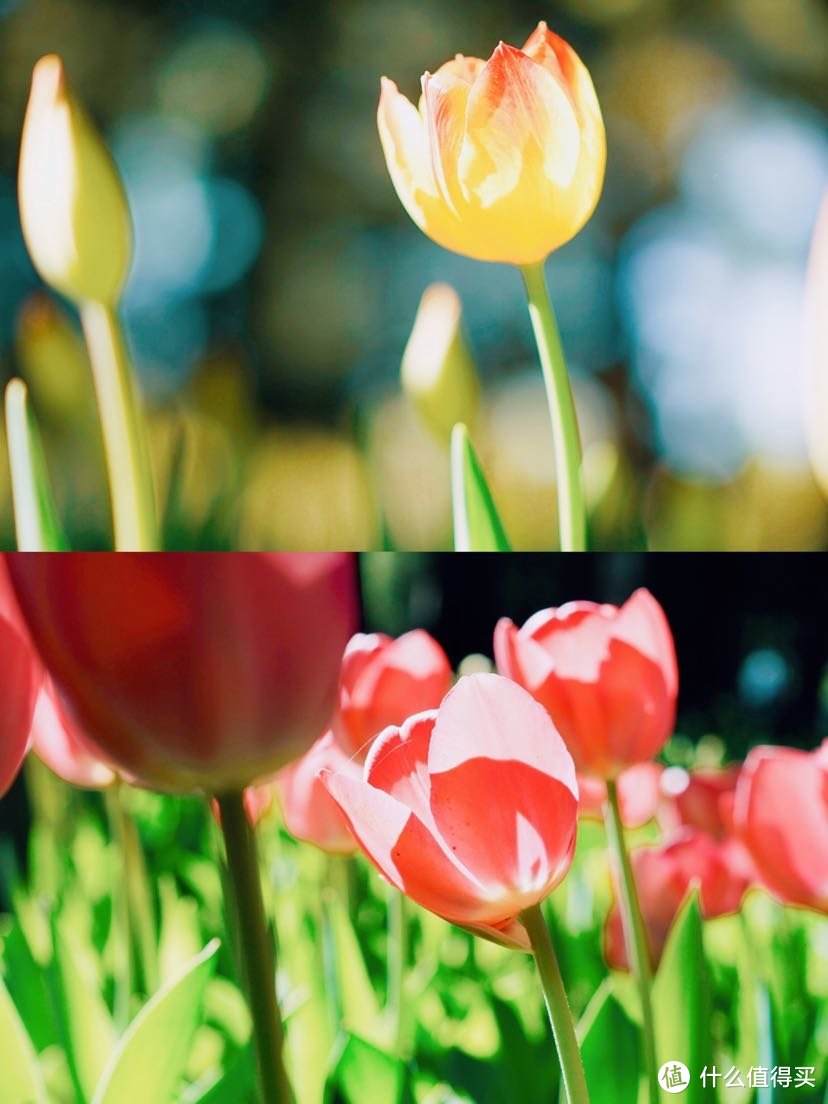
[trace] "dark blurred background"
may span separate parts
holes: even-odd
[[[622,604],[637,587],[647,587],[663,606],[675,638],[680,677],[677,732],[696,743],[713,734],[723,742],[727,758],[742,757],[751,745],[767,742],[813,747],[828,734],[828,596],[822,555],[657,555],[630,553],[581,555],[507,554],[430,555],[373,553],[361,557],[365,627],[395,634],[417,627],[427,627],[446,649],[455,669],[467,655],[477,653],[492,658],[492,635],[497,620],[504,615],[520,626],[534,611],[579,599]]]
[[[572,42],[591,69],[608,126],[609,166],[602,202],[588,227],[549,261],[548,271],[580,406],[594,543],[600,548],[820,548],[828,545],[828,510],[809,464],[802,412],[801,303],[808,245],[828,171],[828,13],[818,0],[493,0],[448,4],[443,0],[211,0],[197,4],[180,0],[0,0],[0,357],[5,375],[20,371],[29,380],[63,510],[76,545],[109,541],[105,491],[83,350],[70,315],[41,297],[21,239],[14,192],[18,143],[32,65],[44,52],[61,52],[75,89],[102,126],[123,172],[135,221],[137,255],[123,308],[140,376],[153,408],[153,448],[162,498],[185,440],[174,507],[167,506],[168,545],[446,548],[451,540],[446,448],[422,426],[398,388],[399,363],[421,293],[435,279],[451,282],[462,296],[467,333],[486,387],[473,430],[513,541],[520,549],[554,546],[552,443],[519,279],[515,271],[454,257],[424,238],[404,214],[387,176],[374,125],[379,76],[387,73],[414,99],[420,74],[458,52],[488,56],[500,38],[520,46],[540,18]],[[11,541],[7,478],[0,470],[0,519],[4,541]]]

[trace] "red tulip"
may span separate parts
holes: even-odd
[[[664,797],[659,810],[659,818],[665,831],[671,832],[682,825],[697,828],[718,839],[723,839],[732,832],[732,815],[734,796],[740,770],[738,764],[723,768],[701,768],[688,772],[679,767],[670,768],[662,774],[661,785]]]
[[[665,845],[635,850],[631,856],[634,875],[654,966],[660,958],[671,926],[688,892],[695,884],[699,889],[702,914],[709,919],[738,911],[743,897],[752,881],[752,870],[737,841],[718,842],[706,833],[685,828],[673,841]],[[604,935],[605,957],[613,969],[629,969],[621,914],[616,901],[608,914]]]
[[[37,696],[43,677],[42,667],[32,645],[4,564],[0,562],[0,680],[4,700],[0,714],[0,798],[8,790],[15,778],[29,747],[31,726]]]
[[[73,716],[105,759],[147,785],[170,791],[204,790],[213,793],[236,791],[272,773],[304,751],[327,722],[334,705],[340,659],[356,614],[352,558],[338,554],[117,554],[9,555],[11,577],[37,648]]]
[[[365,757],[372,739],[390,725],[400,725],[413,714],[437,707],[451,685],[452,673],[448,659],[439,644],[424,630],[414,630],[394,639],[383,634],[356,634],[349,643],[342,660],[338,705],[333,721],[333,731],[347,753]]]
[[[660,778],[665,770],[659,763],[647,762],[633,766],[618,776],[618,793],[622,822],[629,828],[641,827],[655,817],[661,800]],[[605,782],[596,776],[582,775],[578,777],[579,799],[579,815],[585,818],[603,820],[604,805],[607,799],[607,790]]]
[[[788,748],[764,746],[755,748],[749,753],[738,782],[734,807],[735,828],[751,855],[762,882],[784,902],[806,906],[828,914],[828,740],[812,752]]]
[[[43,684],[37,699],[32,726],[32,748],[36,755],[58,776],[73,785],[88,789],[104,789],[115,781],[116,774],[100,757],[96,750],[90,745],[86,736],[65,708],[49,677],[45,676]]]
[[[505,617],[496,626],[494,648],[498,669],[528,690],[546,708],[572,754],[579,772],[612,780],[630,766],[653,758],[673,733],[678,677],[672,635],[661,607],[648,591],[640,589],[621,607],[576,601],[557,609],[545,609],[533,615],[520,630]]]
[[[351,854],[357,850],[357,845],[339,808],[320,777],[320,771],[327,770],[336,773],[351,774],[358,778],[362,775],[362,768],[344,752],[329,729],[311,748],[303,758],[283,769],[277,777],[276,788],[280,796],[285,823],[290,833],[298,839],[311,843],[331,854]]]
[[[576,835],[577,787],[572,759],[546,713],[516,684],[491,673],[463,676],[437,709],[411,717],[400,728],[389,727],[374,741],[360,780],[345,774],[323,773],[324,782],[343,812],[358,843],[388,881],[423,906],[453,922],[511,946],[528,947],[526,933],[517,918],[522,910],[541,901],[561,881],[571,862]]]

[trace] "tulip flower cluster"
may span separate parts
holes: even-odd
[[[581,601],[537,612],[520,628],[504,617],[493,629],[495,671],[455,675],[444,649],[426,632],[355,634],[352,566],[346,556],[251,556],[10,556],[3,566],[0,617],[7,708],[0,733],[3,790],[7,788],[28,748],[70,785],[113,791],[129,785],[182,793],[200,791],[214,799],[236,897],[263,1099],[290,1100],[291,1089],[279,1042],[283,1032],[276,997],[251,828],[264,830],[277,797],[288,833],[336,857],[364,855],[389,886],[388,913],[405,897],[464,931],[507,949],[529,952],[537,965],[557,1047],[565,1098],[571,1104],[588,1101],[588,1079],[544,912],[574,862],[579,821],[606,820],[608,853],[603,876],[615,893],[603,918],[604,970],[633,972],[639,984],[644,1065],[656,1055],[649,1004],[652,977],[691,901],[708,922],[738,913],[751,890],[763,890],[781,903],[828,915],[828,741],[813,752],[757,746],[742,764],[687,769],[661,760],[675,723],[679,666],[665,611],[648,591],[639,590],[621,607]],[[151,920],[140,953],[145,978],[156,969]],[[647,844],[628,849],[634,833],[646,833]]]

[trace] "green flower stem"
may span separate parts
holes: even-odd
[[[520,918],[528,933],[540,977],[547,1009],[560,1061],[566,1104],[589,1104],[589,1094],[573,1021],[552,940],[540,906],[536,904],[522,912]]]
[[[564,551],[586,551],[586,518],[581,469],[581,448],[576,414],[557,322],[549,295],[542,262],[521,268],[526,290],[530,316],[540,359],[553,433],[555,456],[560,548]]]
[[[116,550],[155,551],[160,545],[156,514],[153,482],[135,388],[123,334],[114,307],[90,300],[81,305],[80,314],[91,362],[108,471]]]
[[[605,809],[605,823],[610,846],[615,855],[620,875],[620,903],[627,954],[638,985],[642,1017],[642,1028],[645,1068],[648,1085],[650,1104],[659,1104],[658,1066],[656,1056],[654,1023],[651,998],[652,974],[646,932],[628,850],[626,844],[621,816],[616,782],[611,780],[606,782],[608,799]]]
[[[238,949],[252,1017],[254,1041],[258,1067],[261,1104],[290,1104],[294,1099],[283,1060],[284,1033],[276,997],[275,980],[275,953],[267,929],[255,840],[244,808],[242,792],[217,796],[226,851],[231,900],[226,905],[235,910]]]
[[[408,959],[408,920],[405,895],[391,885],[388,889],[387,973],[387,994],[386,1007],[392,1026],[392,1032],[396,1053],[401,1057],[406,1049],[406,1033],[404,985]]]
[[[120,834],[123,853],[124,870],[129,906],[132,917],[135,951],[140,967],[144,990],[147,995],[152,995],[160,985],[156,935],[151,892],[143,850],[134,819],[125,808],[123,800],[123,783],[118,782],[112,787],[119,811],[121,826]]]
[[[104,803],[111,837],[118,852],[112,862],[114,873],[112,897],[114,932],[116,936],[114,973],[115,977],[114,1016],[117,1027],[121,1032],[125,1030],[131,1019],[131,1002],[133,989],[132,954],[133,936],[126,867],[124,860],[124,812],[116,787],[110,785],[104,792]]]

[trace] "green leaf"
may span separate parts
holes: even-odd
[[[101,981],[92,955],[81,939],[65,923],[55,924],[54,936],[64,1028],[67,1036],[67,1053],[71,1070],[83,1100],[88,1100],[94,1091],[117,1038],[109,1011],[101,995]]]
[[[690,1070],[690,1085],[682,1098],[685,1104],[698,1104],[715,1100],[715,1091],[711,1082],[703,1084],[700,1075],[705,1066],[712,1068],[715,1062],[710,1031],[711,1005],[709,976],[703,948],[701,915],[697,891],[693,891],[682,906],[670,931],[653,987],[652,1000],[655,1024],[657,1065],[677,1061],[683,1063]],[[662,1098],[666,1103],[672,1095],[662,1091]]]
[[[63,533],[51,490],[39,431],[29,403],[26,385],[21,379],[12,379],[7,387],[5,394],[5,411],[17,546],[20,551],[61,551],[69,548]]]
[[[2,1104],[48,1104],[46,1092],[33,1046],[20,1017],[1,978],[0,981],[0,1079],[2,1083]]]
[[[355,1035],[350,1035],[336,1064],[329,1085],[337,1089],[346,1104],[362,1104],[366,1101],[381,1101],[385,1104],[400,1104],[405,1084],[405,1067],[402,1062]]]
[[[380,1019],[380,1011],[376,995],[372,986],[361,948],[346,908],[340,896],[333,891],[324,896],[323,904],[332,936],[334,957],[338,977],[343,1021],[346,1028],[357,1029],[364,1034],[376,1029]],[[374,1037],[373,1041],[379,1043],[386,1041],[381,1037]]]
[[[642,1060],[639,1028],[633,1024],[614,995],[612,980],[607,978],[595,993],[577,1026],[582,1058],[592,1104],[613,1104],[617,1101],[635,1101],[638,1095]]]
[[[220,943],[214,939],[184,969],[179,975],[163,986],[140,1011],[123,1036],[112,1055],[93,1097],[93,1104],[168,1104],[173,1100],[188,1059],[196,1030],[201,1020],[204,991],[215,966],[215,959]]]
[[[495,506],[494,501],[465,425],[458,423],[453,429],[451,441],[451,479],[455,551],[510,551],[511,547]]]

